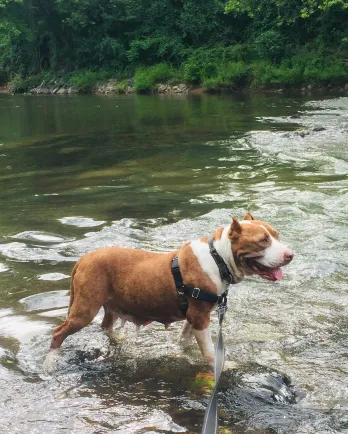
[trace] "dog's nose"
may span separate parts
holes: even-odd
[[[284,262],[287,264],[291,262],[294,256],[294,253],[291,251],[286,251],[288,252],[284,253]]]

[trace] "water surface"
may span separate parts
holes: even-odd
[[[0,426],[3,433],[149,433],[200,432],[207,396],[194,388],[196,374],[204,370],[196,345],[183,354],[176,343],[181,324],[174,324],[167,330],[156,322],[137,332],[130,323],[111,340],[100,329],[100,319],[65,341],[56,371],[47,375],[41,366],[49,347],[52,327],[61,324],[67,312],[70,271],[76,259],[90,250],[115,244],[161,251],[178,248],[184,241],[212,233],[216,228],[229,222],[232,214],[242,218],[247,209],[279,229],[281,239],[295,250],[296,257],[282,282],[272,283],[252,277],[231,289],[224,335],[229,359],[237,363],[237,369],[224,373],[220,392],[221,425],[236,433],[348,433],[348,299],[347,295],[348,129],[348,97],[316,98],[280,95],[198,96],[109,96],[0,96],[0,229]]]

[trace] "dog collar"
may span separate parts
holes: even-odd
[[[234,276],[233,275],[230,271],[222,257],[220,256],[214,246],[214,239],[210,238],[208,242],[211,256],[212,256],[217,265],[219,270],[220,276],[223,282],[226,282],[227,285],[231,284],[235,284],[239,282],[239,279]]]

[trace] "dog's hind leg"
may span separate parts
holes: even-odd
[[[101,327],[107,331],[108,333],[112,333],[114,325],[118,318],[117,314],[113,308],[113,304],[109,302],[106,302],[103,306],[105,311],[103,321],[102,319]]]
[[[67,319],[61,326],[54,330],[50,349],[55,349],[59,348],[63,342],[68,336],[73,334],[80,330],[89,324],[94,318],[97,314],[101,306],[95,307],[92,309],[87,309],[83,310],[79,309],[77,312],[72,309]]]
[[[90,278],[88,274],[93,273],[93,269],[86,270],[74,269],[74,275],[72,276],[71,295],[68,317],[64,323],[54,330],[50,350],[58,349],[66,338],[80,330],[86,326],[92,321],[106,301],[108,297],[108,282],[106,276],[99,276],[98,280]]]
[[[191,324],[186,320],[185,320],[183,325],[179,339],[179,343],[182,348],[184,349],[188,347],[193,336],[193,328]]]

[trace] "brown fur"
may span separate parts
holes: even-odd
[[[68,317],[64,323],[54,331],[51,344],[51,349],[59,348],[66,337],[80,330],[91,322],[103,306],[105,311],[102,326],[106,330],[111,331],[115,322],[118,318],[130,320],[138,325],[144,325],[149,321],[157,321],[166,325],[172,322],[186,319],[180,309],[179,298],[171,271],[172,258],[177,254],[185,286],[190,285],[216,294],[217,290],[216,285],[202,269],[189,244],[186,244],[177,251],[163,254],[140,250],[118,247],[103,248],[85,255],[76,263],[71,276],[71,290]],[[241,226],[235,217],[228,233],[232,243],[231,247],[237,264],[242,267],[241,258],[245,252],[264,248],[266,231],[255,224]],[[210,313],[214,305],[208,302],[188,298],[189,307],[186,318],[192,328],[199,331],[208,328],[210,320]],[[221,238],[223,228],[219,228],[213,235],[216,240]],[[275,230],[265,223],[261,222],[273,234],[277,234]],[[254,220],[248,213],[245,219]],[[208,238],[202,238],[202,242],[208,242]]]

